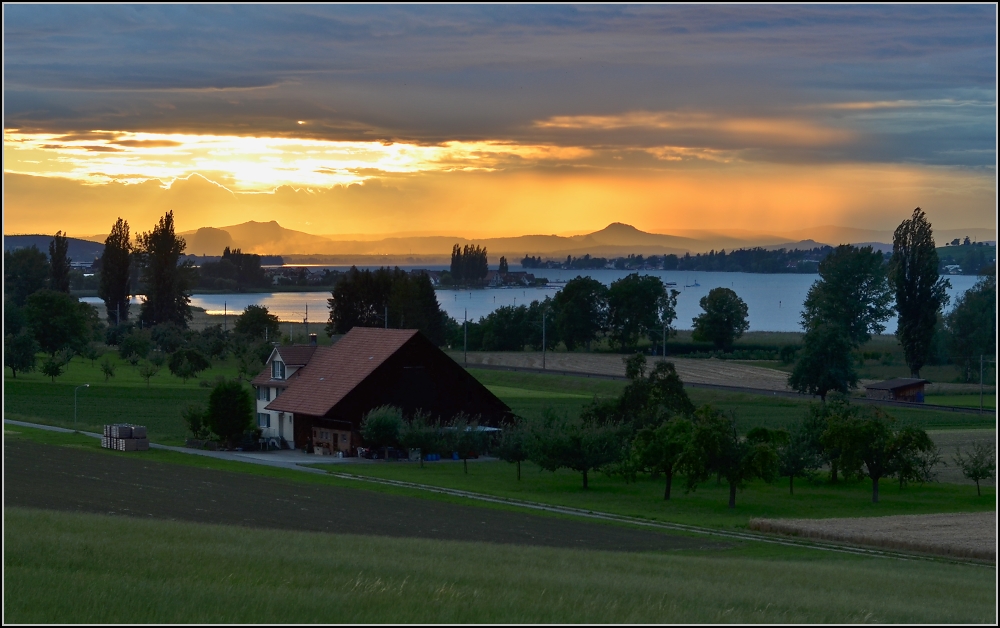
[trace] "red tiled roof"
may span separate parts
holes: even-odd
[[[303,366],[307,364],[317,349],[317,347],[312,345],[292,345],[275,347],[284,364],[291,366]],[[269,362],[262,371],[251,380],[251,385],[258,386],[266,386],[287,387],[289,381],[285,380],[275,380],[271,378],[271,367]]]
[[[307,365],[299,370],[289,379],[286,391],[267,406],[268,410],[323,416],[391,356],[417,334],[418,330],[402,330],[355,327],[332,347],[317,350]]]
[[[292,345],[290,346],[280,346],[276,348],[284,363],[291,366],[303,366],[308,364],[318,346],[310,345]]]

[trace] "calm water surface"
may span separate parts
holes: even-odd
[[[679,291],[675,328],[692,329],[692,319],[701,312],[699,300],[715,287],[731,288],[747,303],[751,331],[800,331],[800,312],[808,290],[820,276],[803,274],[762,274],[691,271],[639,271],[643,275],[659,276],[664,282],[676,282],[674,288]],[[328,317],[328,292],[208,295],[192,294],[191,305],[205,309],[211,314],[238,313],[251,304],[264,305],[282,320],[301,321],[307,314],[310,322],[325,323]],[[450,316],[461,322],[466,316],[473,321],[487,315],[500,306],[528,304],[532,301],[554,296],[563,284],[554,283],[542,288],[508,288],[467,291],[445,290],[436,291],[440,306]],[[607,285],[627,275],[629,271],[605,270],[576,271],[543,269],[534,273],[553,282],[564,282],[578,276],[589,276]],[[949,291],[952,301],[976,282],[975,276],[949,276],[952,286]],[[894,333],[897,321],[893,318],[886,322],[886,333]],[[98,298],[84,298],[85,303],[102,303]]]

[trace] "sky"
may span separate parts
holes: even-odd
[[[920,205],[936,228],[996,227],[996,5],[691,6],[429,6],[4,5],[4,233],[106,234],[119,215],[143,231],[170,209],[180,230],[276,219],[284,227],[320,234],[434,233],[476,236],[587,232],[619,221],[659,234],[686,229],[741,229],[781,233],[827,225],[891,230]]]

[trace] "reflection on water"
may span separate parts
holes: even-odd
[[[808,290],[819,275],[791,274],[764,274],[670,271],[644,271],[640,274],[658,276],[665,282],[674,282],[679,293],[675,328],[691,329],[693,318],[702,312],[698,301],[714,288],[725,287],[733,290],[748,304],[750,329],[754,331],[800,331],[800,312]],[[248,305],[263,304],[283,321],[303,321],[307,312],[310,323],[325,323],[328,318],[328,292],[307,293],[275,293],[208,295],[191,295],[191,305],[206,309],[210,314],[239,313]],[[540,288],[506,288],[466,291],[438,290],[436,294],[442,309],[455,320],[477,320],[501,306],[527,305],[532,301],[554,296],[561,287],[560,283]],[[576,271],[543,269],[533,272],[554,282],[564,282],[579,275],[593,277],[606,285],[627,275],[628,271],[604,270]],[[949,293],[953,299],[976,283],[975,276],[950,276],[952,287]],[[886,322],[886,334],[895,332],[896,322],[894,318]],[[86,303],[102,303],[98,298],[85,298]]]

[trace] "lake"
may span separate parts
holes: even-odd
[[[693,271],[638,271],[643,275],[659,276],[664,282],[675,282],[678,292],[676,329],[691,329],[693,318],[702,312],[698,301],[714,288],[725,287],[733,290],[748,304],[750,331],[800,331],[800,313],[809,288],[820,276],[811,274],[760,274]],[[284,321],[301,321],[307,314],[311,323],[325,323],[328,318],[328,292],[303,293],[192,294],[191,305],[206,309],[210,314],[239,313],[249,304],[263,305]],[[477,320],[501,306],[522,305],[556,295],[562,284],[537,288],[504,288],[467,291],[445,290],[435,291],[441,308],[450,316],[461,322],[467,314],[469,320]],[[533,272],[554,282],[564,282],[578,276],[589,276],[608,285],[630,272],[607,269],[582,271],[542,269]],[[952,300],[976,283],[976,276],[949,276],[952,286],[949,292]],[[886,333],[894,333],[897,321],[893,318],[886,322]],[[100,304],[99,298],[83,298],[85,302]]]

